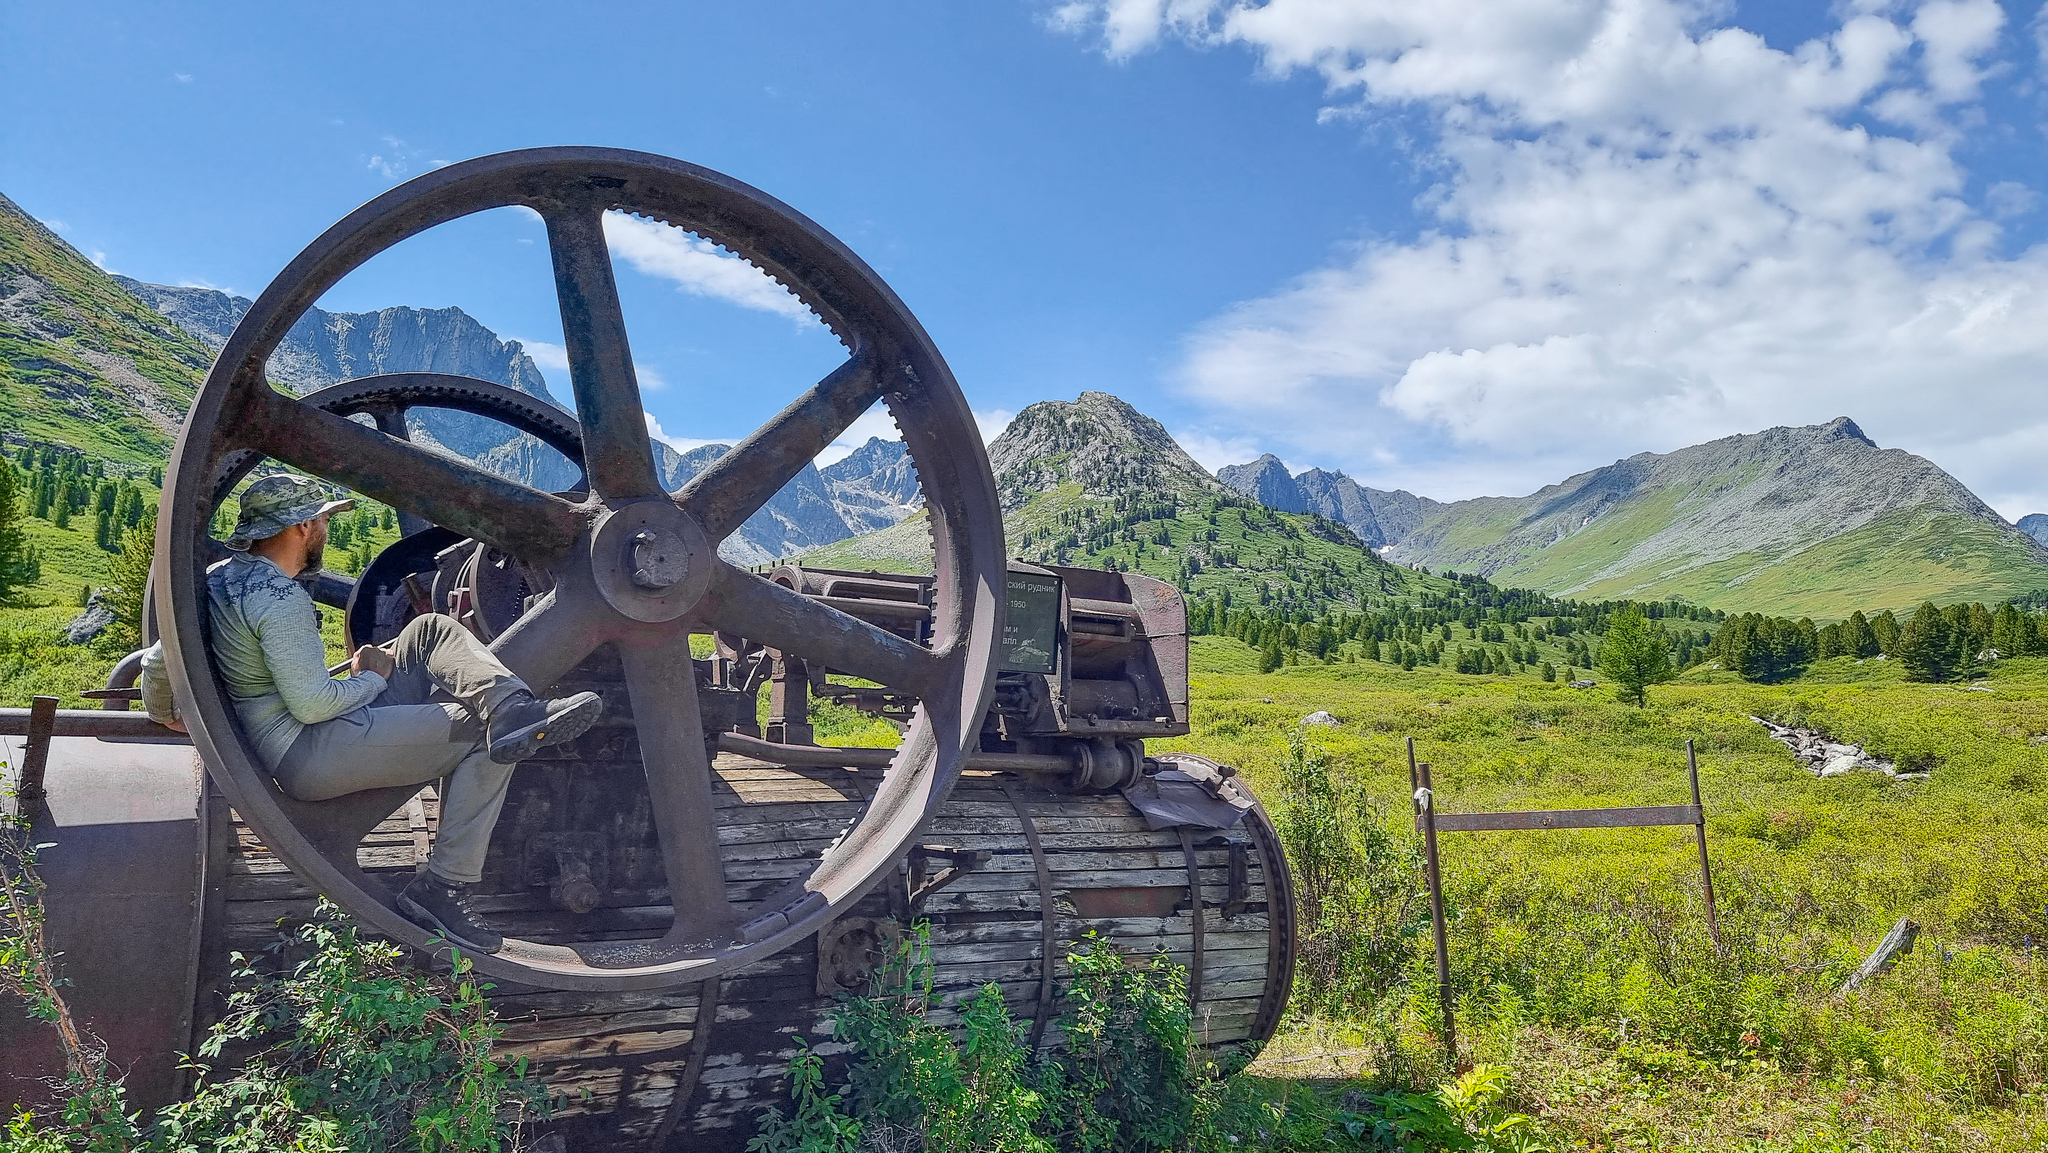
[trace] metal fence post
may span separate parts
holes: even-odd
[[[1693,739],[1687,739],[1686,746],[1689,778],[1693,805],[1700,811],[1695,826],[1696,840],[1702,873],[1705,908],[1712,942],[1717,956],[1724,952],[1718,925],[1715,900],[1705,833],[1705,814],[1701,795]]]
[[[1416,761],[1413,737],[1408,737],[1407,746],[1414,800],[1423,836],[1434,940],[1437,982],[1442,1014],[1446,1059],[1453,1068],[1457,1065],[1457,1055],[1453,998],[1451,991],[1446,928],[1437,842],[1432,780],[1429,763]]]
[[[18,813],[24,819],[32,819],[40,813],[46,801],[45,778],[59,697],[51,696],[34,696],[32,702],[28,729],[16,791]]]

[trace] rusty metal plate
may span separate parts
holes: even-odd
[[[1188,891],[1185,886],[1132,886],[1124,887],[1072,890],[1068,895],[1078,915],[1085,918],[1170,917],[1186,900]]]

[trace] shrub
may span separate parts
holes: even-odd
[[[509,1070],[490,1055],[498,1031],[494,1016],[459,955],[453,978],[413,969],[394,945],[363,939],[341,910],[323,900],[316,918],[271,947],[278,964],[265,973],[241,964],[227,1011],[186,1067],[197,1075],[191,1097],[162,1108],[148,1124],[129,1110],[103,1044],[76,1026],[62,997],[63,980],[42,938],[41,887],[24,823],[0,820],[0,985],[56,1030],[67,1056],[66,1098],[57,1116],[48,1120],[20,1111],[0,1134],[0,1153],[189,1153],[261,1153],[281,1149],[326,1153],[381,1153],[386,1150],[495,1151],[516,1146],[526,1115],[544,1115],[548,1102],[540,1086],[524,1081],[523,1061]]]

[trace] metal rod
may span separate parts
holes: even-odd
[[[1705,906],[1710,935],[1717,956],[1723,954],[1723,946],[1718,927],[1715,898],[1705,834],[1705,820],[1698,775],[1696,756],[1693,739],[1687,739],[1686,746],[1688,769],[1693,807],[1699,812],[1695,828],[1696,840],[1702,873]]]
[[[34,696],[32,703],[17,791],[17,805],[19,816],[32,819],[42,808],[45,800],[45,776],[59,698],[52,696]]]
[[[1457,1059],[1454,1006],[1450,983],[1447,934],[1435,822],[1432,781],[1429,763],[1416,761],[1413,737],[1408,737],[1407,748],[1412,782],[1417,784],[1414,796],[1422,827],[1429,889],[1438,991],[1443,1020],[1446,1062],[1455,1068]]]
[[[897,750],[892,748],[842,747],[786,744],[730,732],[718,733],[718,747],[722,751],[794,767],[861,768],[887,768],[894,760]],[[1042,775],[1061,775],[1073,773],[1079,765],[1076,759],[1054,754],[1038,754],[977,752],[969,754],[964,765],[968,769]]]
[[[49,736],[66,737],[142,738],[183,740],[185,736],[152,722],[142,711],[90,709],[53,709]],[[33,735],[34,709],[0,708],[0,735]],[[53,698],[35,698],[39,701]]]
[[[1452,814],[1437,814],[1436,822],[1439,832],[1467,832],[1695,825],[1703,818],[1698,805],[1672,805],[1569,810],[1547,810]]]

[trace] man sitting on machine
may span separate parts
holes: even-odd
[[[423,784],[443,777],[440,831],[426,867],[400,894],[397,905],[409,919],[467,947],[494,954],[504,942],[468,905],[464,887],[480,880],[487,845],[505,798],[513,765],[546,746],[575,739],[597,720],[603,705],[595,692],[541,701],[463,626],[444,614],[416,616],[387,646],[362,646],[354,653],[345,679],[328,674],[316,606],[296,576],[319,571],[331,514],[354,507],[303,477],[279,474],[263,478],[244,491],[236,530],[225,545],[241,554],[209,567],[207,578],[213,655],[239,720],[281,789],[296,800],[315,802],[373,788]],[[149,716],[180,731],[159,643],[143,657],[142,694]]]

